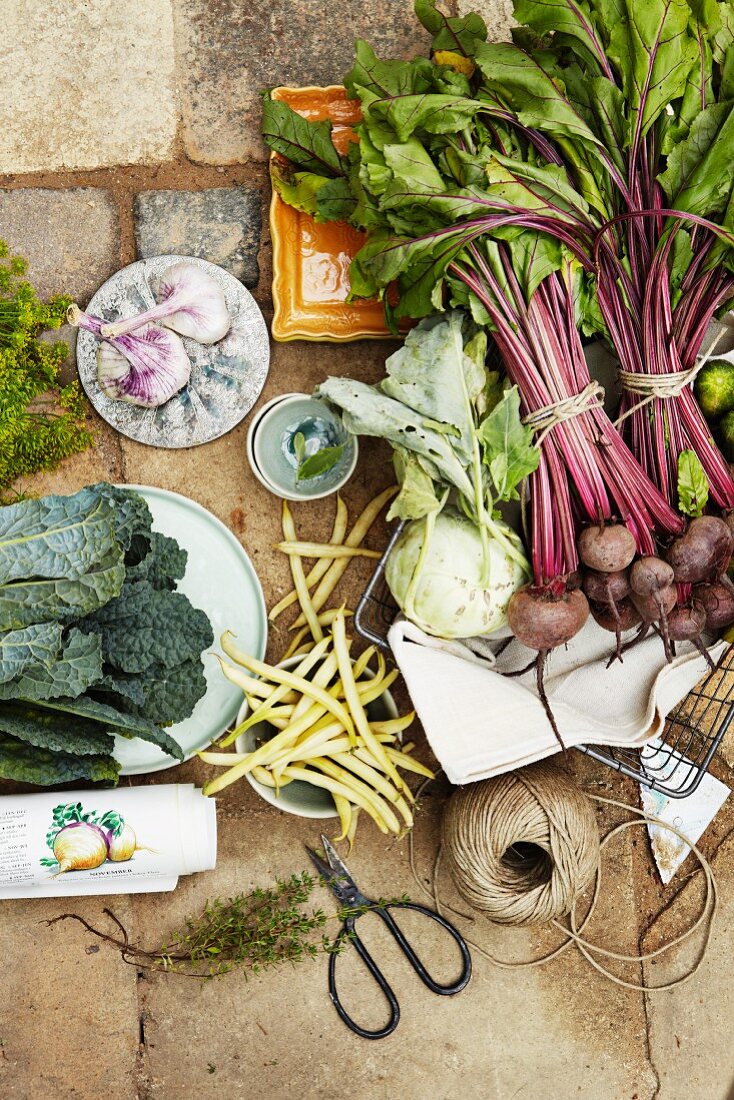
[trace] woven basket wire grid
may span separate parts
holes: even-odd
[[[715,671],[707,674],[668,716],[659,744],[652,742],[640,748],[626,748],[603,746],[577,746],[580,751],[650,789],[674,798],[682,798],[694,792],[704,776],[715,753],[734,716],[734,646],[730,646],[725,652]],[[399,611],[385,580],[385,564],[403,526],[399,524],[393,533],[355,610],[355,628],[363,638],[389,652],[388,632]]]

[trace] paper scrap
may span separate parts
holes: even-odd
[[[671,798],[667,794],[641,787],[641,804],[645,811],[676,827],[693,843],[697,842],[732,791],[726,785],[707,772],[696,790],[686,798]],[[652,848],[662,881],[668,884],[689,853],[689,847],[673,833],[654,823],[647,823]],[[662,742],[651,742],[649,747],[658,749],[653,757],[646,754],[645,763],[652,769],[659,769],[658,778],[680,788],[689,780],[690,771],[686,766],[695,767],[690,761]]]

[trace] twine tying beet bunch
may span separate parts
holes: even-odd
[[[650,992],[670,989],[691,979],[703,961],[717,910],[717,888],[711,867],[699,849],[674,826],[636,807],[585,793],[559,769],[544,762],[455,790],[444,814],[442,844],[436,859],[431,893],[438,912],[443,908],[437,890],[438,869],[444,855],[458,892],[471,906],[497,924],[522,925],[549,923],[564,933],[564,942],[548,954],[525,962],[504,962],[473,941],[472,946],[498,967],[513,969],[539,965],[559,956],[574,944],[592,966],[615,983],[629,989]],[[589,942],[582,935],[594,912],[601,888],[601,852],[615,836],[632,827],[645,825],[654,822],[683,840],[698,859],[705,876],[706,892],[699,916],[683,933],[648,954],[626,955]],[[695,962],[684,975],[662,985],[650,986],[626,981],[609,970],[598,958],[638,964],[659,956],[690,937],[703,926],[703,942]],[[612,805],[637,816],[616,826],[601,840],[591,801]],[[579,924],[576,914],[580,901],[593,882],[593,891],[587,912]]]

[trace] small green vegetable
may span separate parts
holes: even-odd
[[[734,409],[734,364],[723,359],[708,361],[697,375],[694,385],[695,396],[707,420],[713,421]]]
[[[734,410],[721,417],[722,418],[718,426],[717,432],[724,454],[729,462],[734,462]]]

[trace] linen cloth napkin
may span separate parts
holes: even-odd
[[[432,749],[452,784],[462,785],[521,767],[561,751],[537,693],[534,670],[513,679],[501,674],[522,669],[535,655],[514,638],[496,657],[486,639],[452,642],[431,638],[409,621],[399,618],[390,629],[388,640]],[[592,619],[565,648],[553,651],[548,658],[545,677],[546,691],[565,746],[596,744],[637,747],[662,734],[666,716],[708,671],[705,660],[691,644],[677,644],[678,657],[666,665],[660,638],[654,635],[637,645],[607,669],[606,665],[614,646],[614,636],[600,629]],[[714,662],[723,654],[727,644],[722,641],[710,650]]]

